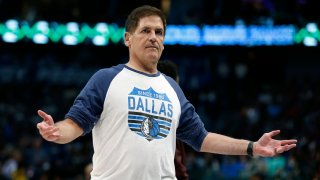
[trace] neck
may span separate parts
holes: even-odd
[[[131,68],[144,73],[149,74],[156,74],[157,72],[157,64],[147,64],[149,65],[145,64],[139,64],[129,60],[129,61],[126,65]]]

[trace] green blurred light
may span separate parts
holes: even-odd
[[[300,29],[296,35],[295,34],[295,38],[294,38],[296,43],[299,44],[303,43],[304,45],[309,46],[308,44],[305,44],[305,42],[310,42],[312,39],[313,44],[317,45],[318,42],[320,42],[320,33],[319,29],[315,23],[308,23],[305,28]]]
[[[115,24],[99,23],[92,27],[85,23],[79,24],[74,22],[65,24],[61,24],[54,22],[49,23],[45,21],[40,21],[33,24],[28,23],[24,21],[21,22],[16,25],[14,24],[15,20],[9,20],[4,23],[0,23],[0,35],[3,39],[6,37],[14,37],[18,41],[23,39],[35,41],[35,37],[40,43],[46,43],[45,40],[47,39],[54,43],[63,42],[64,39],[73,39],[78,45],[85,42],[89,42],[93,43],[94,40],[103,44],[98,45],[107,45],[111,42],[117,44],[122,41],[125,28],[119,27]],[[101,28],[103,24],[105,29]]]

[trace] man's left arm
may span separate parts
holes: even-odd
[[[237,139],[222,135],[214,133],[208,133],[203,142],[201,148],[200,152],[207,152],[219,154],[230,155],[247,155],[251,152],[253,153],[248,155],[271,157],[279,154],[289,150],[296,147],[297,140],[293,139],[289,140],[279,140],[273,139],[273,135],[274,136],[280,133],[280,130],[276,130],[268,133],[264,133],[262,137],[258,141],[250,143],[250,141],[246,140]]]

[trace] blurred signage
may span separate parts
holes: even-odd
[[[234,25],[206,25],[202,26],[190,25],[168,25],[164,44],[169,45],[209,46],[288,46],[301,44],[307,46],[317,46],[320,41],[320,32],[316,23],[308,23],[306,27],[298,28],[293,25],[247,25],[242,24]],[[66,45],[76,45],[84,43],[90,43],[97,46],[106,46],[110,44],[123,44],[123,36],[125,31],[124,27],[120,27],[116,24],[98,23],[92,26],[85,23],[70,22],[65,24],[61,24],[54,22],[39,21],[33,24],[24,21],[20,22],[16,20],[9,20],[0,24],[0,36],[3,42],[10,43],[15,43],[20,41],[31,42],[38,44],[58,43],[62,43]]]

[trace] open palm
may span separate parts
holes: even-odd
[[[271,138],[274,136],[275,136],[280,133],[280,130],[276,130],[268,133],[263,134],[263,135],[258,141],[254,143],[254,155],[256,155],[266,157],[272,157],[296,147],[297,140],[293,139],[289,140],[278,140]]]

